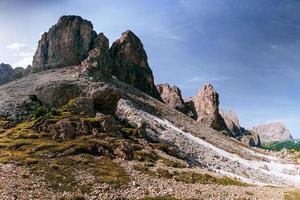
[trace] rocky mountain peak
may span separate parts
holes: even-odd
[[[259,134],[260,138],[262,143],[265,143],[279,141],[293,140],[292,136],[289,130],[286,126],[286,125],[281,122],[274,122],[276,123],[272,123],[259,125],[253,128],[253,131]]]
[[[206,84],[198,93],[195,97],[192,98],[197,115],[197,119],[200,123],[213,128],[217,130],[224,130],[228,131],[228,129],[223,118],[222,117],[219,113],[219,96],[212,85],[210,84]]]
[[[148,61],[147,55],[145,51],[142,43],[138,37],[131,31],[127,31],[122,34],[122,36],[113,43],[110,52],[111,57],[113,61],[113,75],[117,77],[121,81],[131,85],[152,96],[158,99],[160,99],[158,92],[154,84],[154,80],[152,71],[149,66]]]
[[[165,84],[159,84],[156,86],[159,93],[163,101],[170,107],[174,109],[176,109],[183,112],[185,107],[184,102],[182,98],[181,91],[178,87],[174,86],[171,87],[168,83],[163,83]]]
[[[44,33],[38,45],[38,49],[37,49],[33,58],[33,71],[41,71],[53,68],[60,68],[70,66],[77,65],[87,57],[89,50],[91,50],[96,33],[93,30],[93,26],[91,22],[83,19],[78,16],[62,16],[58,21],[58,23],[51,27],[48,32]]]
[[[230,111],[226,112],[222,109],[219,109],[219,111],[221,115],[225,121],[226,124],[229,129],[233,134],[235,136],[241,135],[242,132],[241,129],[240,123],[237,115],[234,111]]]

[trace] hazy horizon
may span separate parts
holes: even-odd
[[[295,138],[300,138],[300,107],[297,99],[300,99],[300,73],[298,52],[300,51],[300,3],[295,0],[282,1],[278,0],[258,0],[238,2],[233,0],[223,1],[196,0],[192,1],[176,0],[164,0],[159,2],[134,0],[127,4],[122,1],[102,1],[64,0],[60,1],[32,0],[25,1],[17,0],[0,0],[0,26],[2,27],[0,35],[0,63],[7,63],[15,67],[20,66],[24,67],[31,63],[33,54],[36,49],[40,35],[56,23],[61,15],[78,15],[92,22],[97,32],[103,32],[110,40],[110,45],[115,40],[120,37],[121,33],[129,29],[136,33],[142,41],[148,54],[149,63],[153,71],[156,83],[163,83],[167,82],[180,88],[184,97],[194,96],[205,83],[212,83],[219,94],[222,109],[235,111],[239,117],[242,127],[251,128],[259,124],[281,121],[286,124]]]

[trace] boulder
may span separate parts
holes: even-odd
[[[62,81],[46,82],[46,83],[39,86],[35,89],[34,93],[37,99],[43,104],[52,107],[59,107],[64,105],[76,97],[80,96],[81,90],[81,89],[78,83],[70,81],[64,80],[66,81]]]
[[[34,72],[41,71],[54,68],[60,68],[70,66],[78,65],[88,56],[88,52],[91,50],[96,34],[93,30],[93,26],[91,22],[83,19],[78,16],[63,16],[59,19],[58,23],[51,27],[48,32],[44,33],[38,44],[38,47],[35,53],[33,58],[32,69]]]
[[[229,130],[224,120],[220,114],[219,111],[219,96],[212,85],[208,84],[202,88],[197,95],[192,98],[196,114],[196,120],[200,123],[206,126],[211,127],[216,130],[220,131],[224,130],[229,132]]]
[[[60,120],[53,124],[50,124],[54,121],[47,120],[43,122],[37,130],[50,132],[54,140],[70,140],[76,138],[77,136],[88,135],[94,135],[100,138],[104,136],[108,136],[113,137],[122,138],[123,136],[118,129],[117,123],[112,116],[101,116],[103,117],[89,118],[77,118],[67,117]]]
[[[148,59],[142,43],[138,37],[131,31],[127,31],[122,34],[121,38],[115,41],[110,49],[110,54],[113,61],[113,69],[112,74],[119,80],[133,86],[133,87],[137,88],[146,93],[160,100],[160,96],[154,84],[154,80],[153,75],[148,63]]]
[[[176,109],[182,112],[185,112],[185,105],[183,100],[182,97],[180,89],[178,87],[174,86],[171,87],[168,83],[164,83],[166,84],[159,84],[156,86],[162,100],[171,108]]]
[[[92,99],[96,110],[101,112],[102,113],[107,114],[114,115],[115,112],[117,108],[117,104],[121,97],[121,95],[119,91],[113,87],[105,85],[106,86],[96,88],[89,93],[89,95]]]

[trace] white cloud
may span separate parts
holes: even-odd
[[[20,52],[18,55],[22,57],[29,57],[34,55],[34,52]]]
[[[31,56],[26,56],[28,57],[24,57],[13,65],[15,67],[25,67],[23,68],[27,67],[27,66],[32,64],[32,61],[33,57]]]
[[[204,77],[200,76],[195,76],[197,77],[194,77],[186,81],[187,83],[200,82],[210,82],[223,81],[231,79],[233,77],[227,76],[212,76],[214,77],[208,76]]]
[[[29,46],[27,44],[21,43],[12,43],[14,44],[7,45],[6,48],[10,50],[15,51],[16,50],[17,51],[24,47]]]

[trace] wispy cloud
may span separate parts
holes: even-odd
[[[33,57],[31,56],[27,56],[29,57],[25,57],[20,60],[13,65],[15,67],[23,67],[24,68],[32,63],[32,61]]]
[[[179,83],[179,87],[183,89],[190,88],[199,88],[199,85],[202,85],[206,83],[213,83],[217,82],[224,81],[232,79],[232,77],[231,76],[221,75],[211,76],[213,75],[209,75],[205,76],[195,76],[193,77],[194,78],[188,79],[184,81],[180,84]]]
[[[12,43],[14,44],[7,45],[6,48],[13,51],[18,51],[22,48],[28,46],[27,44],[21,43]]]
[[[196,76],[194,77],[185,81],[188,83],[199,82],[212,82],[223,81],[228,80],[233,78],[229,76],[212,76],[214,77],[208,76],[205,77],[201,76]]]

